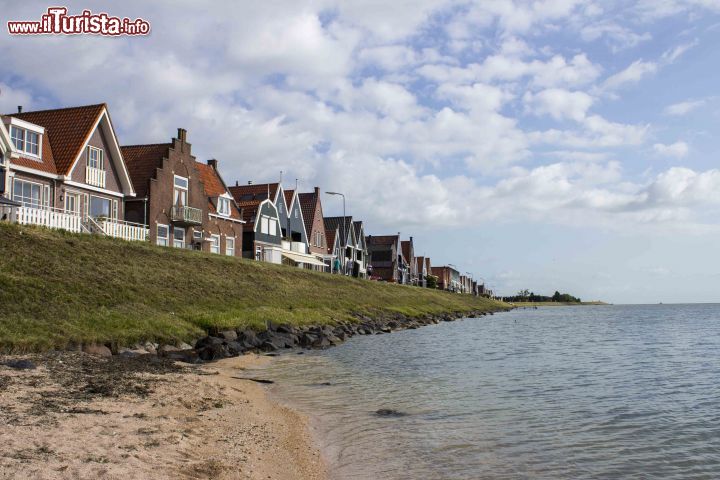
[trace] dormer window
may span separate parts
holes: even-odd
[[[100,170],[104,170],[104,151],[96,147],[88,146],[88,157],[87,166],[93,168]]]
[[[230,201],[228,198],[220,197],[218,199],[218,214],[220,215],[229,216],[230,214]]]
[[[40,135],[36,132],[17,127],[13,125],[11,128],[11,138],[15,147],[18,152],[30,154],[35,156],[39,156]]]

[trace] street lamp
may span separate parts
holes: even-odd
[[[347,240],[346,217],[346,199],[344,193],[326,191],[325,194],[337,196],[341,196],[343,201],[343,232],[342,236],[345,236],[346,244],[343,248],[343,254],[345,257],[345,251],[347,248],[348,238]],[[343,259],[343,272],[346,273],[345,259]]]

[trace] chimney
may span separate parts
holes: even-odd
[[[18,113],[22,113],[22,111],[23,107],[20,105],[16,108],[18,109]]]
[[[248,185],[252,185],[253,183],[252,179],[251,181],[250,179],[248,182]]]
[[[217,170],[217,160],[215,159],[211,159],[207,160],[207,165],[211,166],[213,169]]]
[[[315,195],[319,197],[320,193],[320,191],[319,187],[315,186],[317,187],[314,187],[314,189]]]
[[[237,188],[239,186],[239,182],[240,181],[236,180],[235,185]]]
[[[178,128],[178,134],[177,138],[183,143],[187,142],[186,141],[186,136],[187,132],[186,130],[182,128]]]

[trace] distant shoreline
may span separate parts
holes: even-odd
[[[541,307],[549,307],[572,306],[602,306],[613,305],[602,301],[592,301],[590,302],[507,302],[514,308]]]

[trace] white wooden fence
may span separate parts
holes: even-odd
[[[149,230],[146,225],[132,223],[123,221],[103,220],[98,220],[97,223],[106,235],[111,237],[124,239],[131,241],[146,241],[149,237]]]
[[[22,206],[15,208],[15,221],[20,224],[29,225],[38,225],[53,229],[61,229],[73,232],[93,232],[130,241],[147,241],[149,237],[149,230],[146,225],[139,224],[116,220],[102,219],[91,220],[78,214],[48,207],[37,208]]]
[[[62,229],[73,232],[82,232],[82,217],[72,213],[68,213],[58,209],[50,208],[36,208],[23,206],[16,208],[16,222],[22,224],[38,225],[54,229]]]

